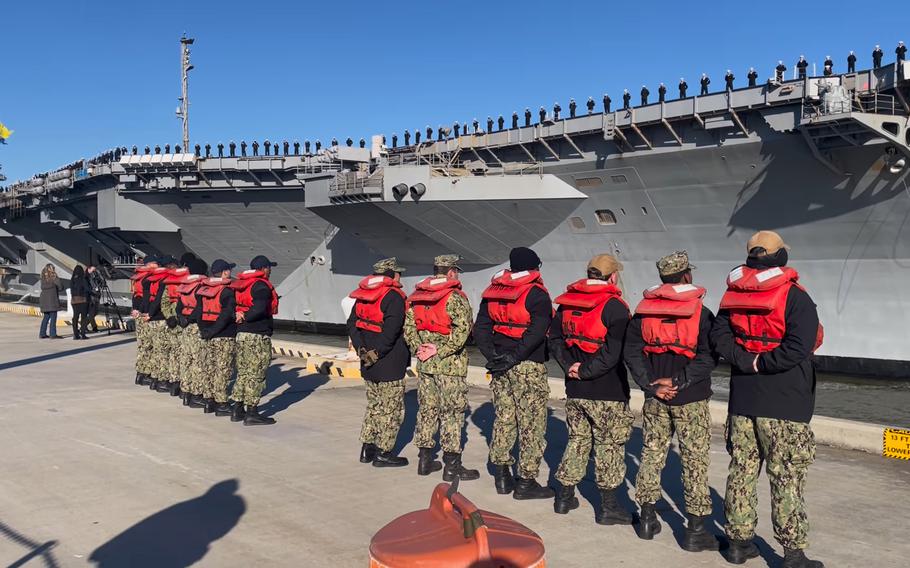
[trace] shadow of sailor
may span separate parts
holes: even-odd
[[[89,559],[99,567],[108,568],[129,566],[133,568],[169,568],[188,567],[202,559],[208,552],[211,544],[232,530],[246,510],[245,500],[236,493],[239,486],[237,479],[229,479],[213,485],[206,493],[198,497],[175,504],[144,519],[120,533],[93,551]]]

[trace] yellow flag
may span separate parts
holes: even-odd
[[[0,124],[0,140],[3,140],[8,138],[13,132],[13,131],[8,129],[6,126],[1,123]]]

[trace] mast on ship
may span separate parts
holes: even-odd
[[[189,107],[188,84],[188,74],[194,67],[190,62],[190,51],[189,46],[194,43],[194,38],[187,38],[185,34],[180,38],[181,50],[181,73],[182,95],[178,98],[180,105],[177,109],[176,114],[178,118],[182,119],[182,125],[183,145],[184,151],[189,152],[189,119],[188,115]]]

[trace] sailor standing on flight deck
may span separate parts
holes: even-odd
[[[748,82],[748,86],[752,87],[756,86],[758,74],[753,67],[750,67],[749,71],[747,75]]]
[[[624,89],[623,96],[623,109],[627,111],[630,107],[631,95],[627,89]]]
[[[645,85],[642,85],[641,92],[640,90],[641,100],[641,105],[644,106],[648,104],[648,97],[650,93],[650,92]]]
[[[834,63],[829,54],[825,60],[823,64],[823,73],[825,77],[833,75],[833,67]]]
[[[595,480],[601,496],[601,508],[596,517],[596,523],[607,525],[632,523],[632,515],[621,506],[616,497],[616,490],[623,483],[625,475],[625,445],[632,433],[633,415],[629,408],[629,387],[626,370],[622,360],[623,343],[630,314],[617,283],[622,264],[612,255],[603,254],[593,257],[588,264],[586,277],[569,285],[566,292],[554,299],[559,308],[550,326],[548,344],[555,358],[565,372],[566,406],[568,441],[555,477],[562,484],[554,503],[554,511],[563,515],[579,506],[574,487],[585,477],[593,448]]]
[[[539,270],[541,263],[539,256],[530,248],[518,247],[510,251],[510,269],[499,271],[483,294],[474,329],[475,342],[488,361],[486,367],[493,374],[491,385],[495,415],[489,458],[493,465],[496,491],[500,494],[514,493],[514,499],[548,499],[553,497],[553,490],[540,485],[536,480],[546,444],[547,404],[549,389],[545,364],[547,359],[546,338],[552,315],[552,307],[549,294],[543,283]],[[517,436],[519,444],[518,480],[512,474],[512,452]]]
[[[685,99],[687,95],[687,90],[688,86],[684,78],[680,78],[679,85],[678,83],[679,91],[679,99]]]
[[[418,475],[427,475],[442,468],[441,463],[433,460],[434,438],[438,428],[445,466],[442,479],[450,482],[457,477],[463,480],[479,479],[479,471],[465,468],[461,463],[462,440],[468,389],[466,380],[468,365],[466,346],[473,323],[473,312],[467,296],[461,291],[459,255],[445,254],[434,258],[434,276],[422,280],[408,299],[404,331],[406,341],[418,360],[418,410],[413,442],[419,449]]]
[[[735,77],[732,72],[732,71],[728,69],[725,75],[725,87],[727,91],[732,91],[734,87],[733,85],[734,83]]]
[[[658,90],[659,102],[663,103],[666,99],[666,94],[667,90],[666,86],[662,83],[660,83],[659,86]]]
[[[734,269],[727,277],[727,290],[720,302],[720,310],[710,335],[716,351],[731,364],[731,378],[726,441],[731,458],[725,496],[726,530],[731,545],[724,555],[730,563],[741,563],[760,554],[753,541],[757,519],[757,480],[764,461],[771,486],[771,514],[775,538],[785,549],[784,568],[822,568],[822,562],[808,560],[802,550],[808,546],[808,523],[804,495],[808,468],[815,458],[815,440],[810,424],[814,409],[816,380],[813,353],[821,341],[822,331],[814,302],[798,281],[798,273],[787,266],[788,248],[778,234],[771,231],[759,231],[748,240],[746,264]]]
[[[410,361],[410,354],[403,335],[405,316],[405,296],[400,281],[401,274],[405,269],[393,257],[378,261],[373,266],[373,274],[364,278],[350,295],[355,301],[347,322],[348,334],[360,357],[362,376],[366,384],[367,404],[360,437],[362,444],[360,459],[361,463],[371,463],[376,467],[399,467],[408,465],[408,459],[393,455],[394,445],[404,417],[404,377]]]
[[[605,93],[603,97],[602,104],[603,102],[604,113],[610,113],[611,111],[611,99],[608,94]]]
[[[787,68],[780,59],[776,68],[775,67],[776,75],[776,81],[779,83],[784,81],[784,75],[787,69]]]
[[[636,499],[641,508],[638,536],[649,541],[662,529],[656,514],[656,503],[661,497],[661,476],[674,430],[678,441],[688,525],[681,546],[688,551],[717,550],[718,541],[704,526],[712,510],[708,473],[710,458],[711,424],[709,401],[711,394],[711,373],[716,364],[710,345],[709,336],[714,316],[702,303],[707,290],[692,284],[692,266],[685,251],[679,251],[657,260],[657,266],[662,284],[646,289],[627,330],[623,354],[633,379],[646,394],[642,414],[643,449],[636,484]]]
[[[272,355],[271,338],[273,331],[273,317],[278,311],[279,297],[270,279],[271,269],[278,264],[259,254],[250,261],[250,269],[239,273],[231,286],[235,293],[236,305],[235,320],[237,324],[236,347],[236,359],[237,377],[230,396],[232,409],[231,418],[233,422],[243,421],[245,426],[275,424],[275,418],[263,416],[258,412],[258,404],[266,382],[266,377]]]
[[[796,65],[798,72],[798,79],[805,79],[807,75],[807,71],[808,63],[803,55],[801,55]]]
[[[853,50],[851,50],[848,55],[847,60],[848,73],[854,73],[856,69],[856,57]]]
[[[703,72],[700,82],[701,91],[700,92],[701,95],[707,95],[709,91],[708,92],[708,87],[710,83],[710,78]]]

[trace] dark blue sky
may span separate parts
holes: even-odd
[[[582,106],[587,97],[609,92],[616,102],[627,87],[636,99],[642,84],[647,84],[655,97],[658,83],[664,80],[672,94],[681,75],[694,87],[701,72],[708,72],[719,89],[727,67],[743,82],[749,65],[768,78],[779,58],[791,67],[801,53],[818,65],[830,53],[843,71],[848,50],[857,50],[860,67],[870,66],[871,47],[880,42],[889,62],[898,39],[910,41],[910,13],[890,1],[866,8],[854,2],[720,2],[494,1],[422,2],[182,1],[3,1],[0,11],[3,33],[0,99],[0,121],[15,131],[7,146],[0,146],[0,162],[11,181],[119,146],[179,143],[180,125],[174,114],[179,94],[179,37],[184,31],[196,38],[191,76],[191,138],[194,143],[262,140],[354,138],[450,123],[470,121],[560,102],[566,112],[570,96]]]

